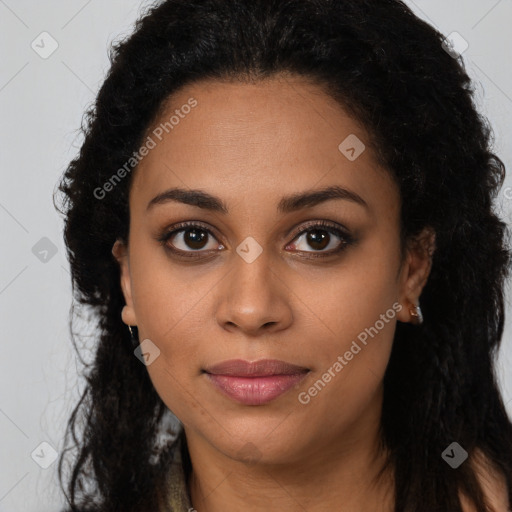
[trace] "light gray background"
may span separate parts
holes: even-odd
[[[83,113],[93,100],[109,65],[107,50],[109,43],[131,32],[133,23],[147,2],[132,0],[76,0],[70,1],[0,0],[0,32],[2,55],[0,72],[1,154],[0,222],[2,243],[0,277],[0,324],[2,332],[0,415],[0,512],[58,511],[63,504],[56,478],[57,462],[43,469],[32,460],[31,453],[44,441],[61,452],[65,423],[83,385],[77,377],[75,357],[69,340],[68,316],[71,299],[70,277],[62,237],[62,221],[52,206],[52,192],[62,172],[77,152],[82,140],[78,133]],[[410,0],[406,1],[420,17],[430,22],[446,35],[456,30],[470,45],[463,55],[469,74],[476,80],[481,111],[490,119],[495,135],[495,150],[504,161],[508,169],[512,169],[512,79],[510,63],[512,4],[509,0],[465,0],[463,9],[459,0]],[[512,336],[510,296],[507,292],[507,324],[498,364],[501,384],[508,411],[512,417]],[[42,59],[30,46],[43,31],[48,31],[60,46],[48,59]],[[509,174],[496,208],[510,225],[512,195],[512,179]],[[43,263],[33,254],[32,247],[45,236],[56,246],[57,253]],[[36,450],[41,460],[47,460],[50,453],[48,447]]]

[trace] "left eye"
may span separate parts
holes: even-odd
[[[343,244],[343,240],[348,238],[335,228],[312,227],[301,233],[299,237],[295,238],[299,241],[292,244],[296,250],[307,252],[317,252],[315,251],[329,252],[334,251]],[[310,251],[306,249],[306,246],[312,247],[314,251]],[[338,238],[338,243],[335,242],[334,238]],[[301,240],[304,246],[300,247]]]

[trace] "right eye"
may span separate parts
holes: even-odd
[[[197,257],[194,253],[209,252],[215,250],[215,244],[208,249],[209,239],[216,240],[212,232],[201,224],[190,222],[184,222],[172,227],[157,239],[164,247],[175,254],[187,257]],[[225,248],[221,243],[219,248]]]

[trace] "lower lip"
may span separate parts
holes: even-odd
[[[291,388],[296,385],[306,376],[308,372],[290,375],[274,375],[266,377],[244,377],[221,375],[206,374],[209,379],[219,390],[232,399],[246,405],[261,405],[271,401],[283,394]]]

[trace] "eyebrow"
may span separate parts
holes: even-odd
[[[369,210],[369,206],[363,198],[354,192],[339,186],[330,186],[325,188],[316,190],[309,190],[283,197],[279,202],[277,207],[278,213],[290,213],[307,207],[311,207],[330,200],[347,200],[360,205]],[[155,196],[147,205],[146,212],[158,204],[164,204],[173,201],[195,206],[203,209],[224,214],[228,214],[229,211],[225,203],[219,198],[201,190],[195,189],[171,188]]]

